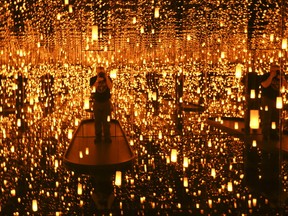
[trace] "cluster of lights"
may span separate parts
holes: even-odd
[[[179,104],[175,99],[175,74],[194,68],[165,67],[165,75],[150,68],[132,68],[126,67],[111,70],[114,80],[113,100],[115,107],[114,117],[120,120],[129,138],[129,142],[137,155],[137,158],[131,169],[125,172],[117,171],[114,175],[113,183],[115,200],[110,212],[124,214],[133,212],[137,214],[149,212],[161,213],[162,212],[215,214],[242,213],[256,213],[286,211],[271,208],[269,199],[261,195],[254,194],[245,186],[245,178],[243,152],[243,141],[232,137],[218,129],[208,126],[205,120],[215,114],[208,111],[201,113],[188,112],[174,113]],[[83,68],[79,66],[63,67],[44,66],[40,68],[31,68],[32,73],[39,74],[27,80],[26,90],[28,99],[31,95],[40,95],[39,78],[48,71],[54,75],[54,97],[55,103],[52,112],[45,113],[45,100],[34,100],[33,104],[28,100],[23,107],[24,111],[21,117],[26,123],[23,131],[16,123],[15,114],[2,115],[1,132],[1,175],[3,179],[1,183],[1,212],[12,211],[15,215],[25,212],[35,212],[59,215],[65,214],[94,213],[99,211],[91,198],[94,189],[89,176],[80,175],[68,170],[63,167],[62,158],[76,128],[82,119],[89,118],[90,114],[84,110],[85,100],[91,90],[88,85],[92,72],[89,68]],[[186,79],[183,98],[193,100],[186,92],[190,82],[197,83],[200,77],[196,76]],[[17,89],[8,87],[0,89],[13,97]],[[211,83],[217,82],[220,77],[214,76],[206,92],[213,92]],[[33,115],[26,112],[30,106],[38,107]],[[285,183],[287,174],[283,168],[283,190],[287,190]],[[177,128],[177,119],[182,119],[183,129]],[[67,88],[67,94],[62,93],[64,83]],[[259,152],[257,144],[250,147]],[[232,73],[230,82],[234,82],[234,74]],[[156,94],[155,83],[159,86]],[[225,96],[221,96],[221,100],[226,100]],[[219,82],[224,87],[228,84]],[[238,93],[231,91],[231,95]],[[222,114],[220,109],[217,115]]]
[[[92,116],[87,110],[91,109],[89,78],[94,75],[91,67],[99,64],[111,69],[110,74],[114,82],[113,98],[114,108],[113,118],[117,118],[121,123],[137,156],[132,169],[126,172],[117,171],[114,176],[113,185],[116,198],[111,211],[125,215],[132,212],[139,214],[148,212],[161,213],[239,214],[287,213],[287,209],[271,209],[270,202],[266,197],[251,192],[245,185],[245,177],[242,141],[208,125],[205,120],[210,117],[243,117],[245,107],[244,84],[240,81],[245,73],[255,71],[260,75],[269,69],[269,63],[279,63],[285,72],[287,68],[287,41],[285,29],[285,4],[271,3],[270,8],[257,1],[200,1],[196,0],[178,1],[121,1],[59,0],[53,1],[17,0],[5,2],[0,7],[0,65],[0,121],[0,173],[2,177],[0,183],[0,213],[11,212],[15,215],[39,213],[56,215],[94,213],[98,211],[91,198],[93,188],[90,177],[76,174],[63,168],[62,158],[75,130],[82,120]],[[187,113],[178,108],[185,104],[197,104],[206,107],[203,113]],[[283,192],[287,192],[287,164],[283,162],[281,176]],[[259,128],[259,110],[251,110],[251,127]],[[183,95],[178,99],[175,92],[179,84],[176,77],[184,76]],[[283,98],[278,98],[278,108],[282,109],[287,102],[285,89],[282,90]],[[46,81],[52,88],[48,94],[42,87]],[[253,140],[251,148],[261,152]],[[46,74],[52,75],[54,80],[47,79]],[[251,91],[251,98],[258,97]]]

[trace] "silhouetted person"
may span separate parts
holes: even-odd
[[[281,83],[285,86],[287,85],[286,81],[282,75],[281,77],[280,70],[281,68],[277,65],[271,65],[270,70],[270,72],[265,74],[261,76],[261,85],[262,89],[261,104],[262,109],[261,114],[261,123],[263,138],[265,140],[275,139],[278,140],[279,138],[278,129],[279,131],[279,109],[276,108],[276,98],[280,96],[280,88]],[[276,129],[271,129],[272,122],[275,122],[276,125]]]
[[[104,69],[104,67],[98,67],[94,69],[96,69],[97,75],[91,78],[90,81],[90,85],[93,89],[92,93],[93,103],[93,109],[95,121],[95,143],[101,143],[102,141],[102,128],[104,132],[104,135],[105,143],[111,143],[110,124],[110,119],[108,122],[108,116],[111,117],[111,113],[112,109],[110,98],[111,98],[111,92],[112,86],[113,86],[111,77],[107,75]]]

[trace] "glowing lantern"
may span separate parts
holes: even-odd
[[[276,122],[272,122],[271,124],[271,128],[275,130],[276,128]]]
[[[69,0],[64,0],[64,4],[67,5],[69,5]]]
[[[89,148],[87,146],[85,149],[85,154],[88,155],[89,155]]]
[[[242,65],[241,64],[237,64],[236,66],[235,77],[239,79],[240,77],[241,79],[242,73]]]
[[[257,142],[258,141],[254,140],[252,142],[252,147],[257,147]]]
[[[282,109],[283,107],[282,97],[277,97],[276,100],[276,108],[278,109]]]
[[[209,198],[208,203],[209,208],[212,208],[212,200],[210,199]]]
[[[81,158],[82,160],[83,156],[83,152],[81,151],[79,151],[79,158]]]
[[[233,187],[232,182],[228,182],[227,190],[230,192],[232,192],[233,191]]]
[[[189,178],[185,177],[183,179],[183,185],[184,187],[188,187],[188,179]]]
[[[253,89],[251,89],[250,93],[250,97],[251,99],[255,99],[256,95],[255,90]]]
[[[211,171],[211,175],[214,179],[216,176],[216,172],[215,168],[212,168]]]
[[[189,164],[188,157],[184,157],[183,160],[183,167],[186,167],[187,168]]]
[[[259,110],[250,110],[250,123],[249,125],[251,129],[258,129],[259,127]]]
[[[115,180],[115,185],[117,186],[121,186],[122,180],[122,175],[121,171],[116,171]]]
[[[61,14],[59,12],[57,15],[57,20],[60,20],[61,18]]]
[[[154,16],[155,18],[159,18],[159,7],[156,7],[154,12]]]
[[[153,101],[157,101],[157,92],[153,92],[152,95],[152,99]]]
[[[80,183],[78,183],[77,192],[78,195],[82,195],[82,184]]]
[[[73,12],[73,6],[71,5],[69,5],[69,10],[68,8],[70,14],[71,13]]]
[[[92,27],[92,40],[98,40],[98,26],[94,25]]]
[[[21,127],[21,119],[17,119],[17,126],[20,127]]]
[[[273,42],[274,40],[274,34],[270,34],[270,41]]]
[[[287,38],[283,38],[285,39],[282,39],[282,49],[287,49]]]
[[[72,139],[73,133],[73,129],[69,129],[68,132],[68,139]]]
[[[158,136],[159,139],[162,139],[163,138],[162,133],[163,132],[159,131]]]
[[[110,76],[112,79],[116,79],[118,70],[116,69],[114,69],[110,71]]]
[[[38,207],[37,200],[33,199],[35,200],[32,200],[32,209],[34,212],[38,211]]]
[[[221,53],[221,59],[224,59],[225,57],[225,52],[223,50]]]
[[[90,102],[88,97],[87,96],[84,100],[84,109],[86,109],[86,110],[90,108]]]
[[[177,162],[177,150],[176,149],[172,149],[171,152],[171,162]]]

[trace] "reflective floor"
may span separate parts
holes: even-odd
[[[0,192],[1,214],[6,215],[115,215],[163,215],[181,214],[202,215],[284,215],[288,213],[286,200],[288,165],[284,157],[279,160],[279,151],[266,152],[255,146],[248,146],[243,140],[207,123],[211,113],[208,109],[191,110],[185,111],[173,101],[174,95],[160,89],[157,100],[149,97],[149,92],[144,89],[128,86],[124,87],[115,82],[113,118],[120,121],[136,157],[130,169],[107,174],[103,171],[92,176],[79,174],[68,169],[63,164],[63,157],[71,141],[74,132],[82,120],[92,118],[91,113],[83,109],[84,99],[77,89],[69,88],[69,94],[59,94],[54,96],[54,105],[50,107],[41,102],[24,106],[25,124],[16,124],[15,113],[2,115],[2,127],[0,151],[1,171]],[[145,77],[139,76],[137,80],[144,81]],[[119,80],[127,78],[119,74]],[[32,108],[34,113],[28,110]]]

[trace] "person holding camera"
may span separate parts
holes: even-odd
[[[95,123],[95,143],[101,143],[102,141],[102,130],[103,128],[104,135],[104,139],[105,143],[110,143],[112,142],[111,138],[110,129],[110,120],[112,108],[110,98],[111,100],[111,90],[113,85],[111,77],[106,74],[104,67],[95,67],[97,75],[91,78],[90,81],[90,85],[93,89],[92,92],[92,96],[94,104],[93,103],[93,108]]]
[[[280,66],[276,65],[270,65],[270,72],[265,74],[260,77],[261,89],[262,89],[261,100],[261,122],[263,138],[265,140],[279,140],[279,136],[278,132],[279,128],[279,109],[276,108],[276,98],[281,95],[280,90],[281,85],[287,86],[287,83],[285,79],[284,75],[281,75],[280,70],[281,70]],[[272,122],[275,122],[276,129],[272,129]]]

